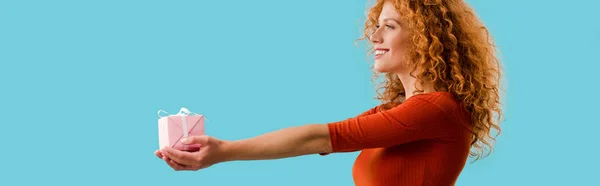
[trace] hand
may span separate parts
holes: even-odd
[[[188,144],[201,144],[200,150],[195,152],[190,152],[178,150],[170,147],[166,147],[160,150],[155,151],[155,155],[160,158],[166,161],[167,164],[172,168],[177,171],[186,170],[198,170],[209,167],[215,164],[222,162],[226,160],[222,145],[227,142],[208,136],[189,136],[186,140],[182,140],[183,143]]]

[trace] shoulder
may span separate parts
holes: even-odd
[[[419,94],[412,97],[404,102],[410,105],[419,104],[425,104],[430,106],[428,107],[435,107],[439,109],[443,110],[447,112],[455,112],[460,110],[462,103],[452,94],[448,92],[433,92],[431,93]]]
[[[411,97],[399,104],[388,109],[376,108],[378,115],[383,115],[390,118],[394,118],[403,123],[410,123],[417,122],[421,123],[427,121],[437,120],[447,118],[446,116],[451,116],[458,103],[449,92],[434,92],[432,93],[419,94]]]
[[[374,116],[379,115],[383,115],[400,121],[412,123],[413,122],[418,122],[438,120],[448,121],[448,119],[453,120],[458,120],[458,122],[464,122],[464,120],[468,115],[462,106],[462,102],[449,92],[434,92],[419,94],[413,96],[401,103],[388,109],[383,109],[381,104],[370,111],[375,112]]]
[[[462,101],[455,96],[449,92],[435,92],[429,93],[416,95],[405,101],[410,104],[407,105],[421,105],[419,106],[425,108],[432,113],[437,113],[438,116],[444,116],[445,118],[453,120],[458,123],[470,123],[470,115],[467,110],[463,106]]]
[[[382,111],[383,112],[392,115],[404,116],[406,118],[410,118],[413,120],[421,121],[426,120],[435,120],[458,119],[457,117],[467,116],[461,103],[454,95],[448,92],[433,92],[431,93],[417,94],[404,101],[404,102],[388,110]]]

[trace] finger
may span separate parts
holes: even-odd
[[[171,160],[167,163],[169,164],[177,168],[175,169],[178,170],[192,170],[194,169],[190,166],[187,166],[179,164],[176,162],[172,160]]]
[[[171,159],[180,164],[190,166],[195,164],[196,163],[195,161],[194,154],[189,152],[177,150],[170,147],[166,147],[162,150],[163,156],[166,156]]]
[[[159,158],[162,159],[163,157],[163,155],[161,151],[160,150],[156,150],[154,154]]]
[[[187,138],[181,139],[181,142],[185,144],[196,144],[207,145],[209,141],[210,137],[211,136],[203,135],[199,135],[195,136],[190,136]]]
[[[162,159],[167,163],[168,167],[169,165],[172,169],[177,170],[181,170],[185,167],[182,165],[181,165],[174,161],[165,157],[165,158]]]
[[[186,166],[178,163],[173,160],[169,159],[165,157],[165,158],[162,159],[169,165],[169,166],[175,170],[179,171],[182,170],[192,170],[194,169],[190,166]]]

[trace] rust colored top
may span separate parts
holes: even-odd
[[[356,186],[383,186],[398,185],[407,186],[420,185],[443,186],[454,185],[468,158],[472,136],[468,127],[471,123],[470,114],[461,106],[461,102],[448,92],[433,92],[435,93],[419,94],[411,97],[395,107],[387,110],[381,110],[379,105],[355,117],[341,121],[328,123],[333,152],[346,152],[361,151],[353,166],[352,174]]]

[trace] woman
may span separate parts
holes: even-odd
[[[367,38],[371,42],[375,57],[374,70],[385,75],[384,92],[378,96],[383,103],[355,117],[341,121],[322,124],[311,124],[283,129],[256,137],[237,141],[226,141],[207,136],[192,136],[184,142],[202,144],[203,148],[197,152],[185,152],[166,147],[156,151],[156,155],[165,160],[174,170],[198,170],[218,163],[230,161],[275,159],[314,154],[326,155],[332,153],[361,151],[354,164],[353,178],[356,185],[454,185],[470,154],[477,159],[486,155],[486,147],[491,151],[494,138],[491,134],[492,129],[500,130],[498,120],[501,114],[499,98],[500,67],[486,29],[466,3],[460,0],[378,0],[375,6],[370,9],[363,39]]]

